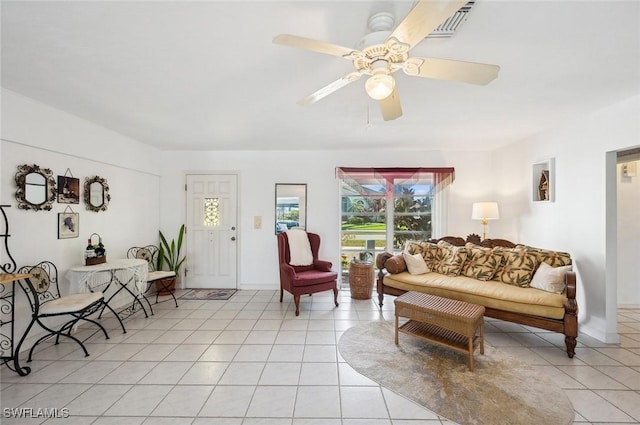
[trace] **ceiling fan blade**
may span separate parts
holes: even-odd
[[[289,34],[281,34],[273,37],[273,43],[287,46],[301,48],[326,54],[350,59],[351,55],[355,53],[360,53],[357,50],[321,41]]]
[[[308,96],[298,101],[297,103],[302,106],[314,103],[345,86],[359,79],[362,74],[358,72],[353,72],[327,85]]]
[[[407,75],[446,80],[456,81],[480,85],[485,85],[497,78],[500,67],[495,65],[454,60],[431,58],[420,58],[412,57],[405,62],[403,69]]]
[[[384,121],[388,121],[393,120],[402,116],[402,110],[401,106],[398,91],[396,86],[392,93],[386,98],[379,101],[379,103]]]
[[[408,45],[408,49],[411,49],[421,41],[444,21],[465,5],[469,0],[420,0],[392,33],[388,39],[395,39],[401,43]]]

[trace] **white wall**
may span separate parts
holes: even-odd
[[[297,152],[160,152],[106,129],[7,91],[2,90],[2,143],[0,147],[0,203],[15,205],[9,211],[12,232],[11,249],[19,264],[24,264],[46,258],[57,262],[63,275],[70,266],[80,263],[84,237],[95,231],[102,235],[110,255],[123,257],[128,246],[154,241],[159,227],[168,235],[173,235],[185,218],[184,176],[190,172],[236,171],[239,176],[239,288],[276,288],[278,282],[275,240],[273,232],[275,183],[308,183],[308,228],[323,235],[322,255],[339,265],[339,207],[335,166],[414,166],[455,167],[456,173],[449,200],[448,234],[464,236],[482,231],[481,226],[470,219],[471,203],[492,199],[500,203],[501,219],[491,223],[490,235],[547,248],[568,251],[573,256],[579,281],[578,293],[582,331],[609,341],[615,340],[615,317],[611,318],[610,300],[617,301],[615,275],[605,271],[607,234],[606,227],[606,153],[638,145],[640,138],[640,95],[558,128],[492,152],[448,152],[380,150]],[[32,163],[51,168],[55,175],[63,174],[68,167],[76,178],[99,174],[108,180],[113,198],[107,211],[100,213],[85,211],[80,203],[73,211],[80,212],[80,239],[57,240],[55,215],[66,207],[56,203],[52,212],[17,211],[14,196],[13,177],[17,164]],[[550,157],[556,158],[556,203],[531,203],[531,164]],[[253,216],[263,216],[263,229],[253,229]]]
[[[637,173],[634,177],[622,175],[622,163],[617,166],[618,233],[618,270],[617,301],[620,306],[640,305],[640,214],[640,161],[633,161],[636,165]]]
[[[159,225],[160,187],[158,151],[114,132],[3,89],[2,96],[0,158],[0,203],[11,205],[7,210],[11,235],[8,248],[19,266],[34,264],[45,259],[54,262],[58,267],[61,292],[67,293],[70,285],[64,275],[71,266],[83,264],[83,251],[92,232],[102,235],[108,258],[125,258],[128,247],[140,244],[157,243]],[[83,183],[84,178],[98,175],[106,179],[110,187],[111,200],[106,211],[98,213],[86,210],[83,200],[78,204],[59,204],[54,201],[51,211],[18,210],[15,198],[15,174],[20,164],[36,164],[43,168],[50,168],[55,178],[68,170]],[[79,214],[79,238],[57,239],[57,217],[68,205]],[[26,302],[18,300],[16,311],[18,315],[16,335],[21,335],[27,320]],[[3,251],[2,261],[8,260]]]
[[[470,219],[472,203],[492,196],[493,186],[489,177],[491,152],[454,152],[392,151],[372,149],[366,153],[362,151],[267,152],[165,152],[162,180],[163,192],[161,214],[162,231],[173,235],[185,218],[185,175],[191,172],[209,172],[234,171],[239,174],[239,212],[238,235],[239,262],[238,285],[240,289],[276,289],[279,285],[276,242],[274,234],[275,206],[275,183],[307,183],[307,228],[322,235],[321,256],[332,261],[336,271],[340,268],[339,211],[338,183],[335,177],[335,168],[342,166],[360,167],[387,166],[455,167],[455,180],[451,186],[449,201],[448,234],[463,235],[481,232],[481,226]],[[254,216],[262,216],[262,229],[253,229]]]
[[[578,275],[578,299],[581,331],[608,342],[617,341],[615,309],[617,303],[615,271],[607,271],[607,244],[616,238],[607,232],[607,220],[616,222],[616,217],[607,216],[607,199],[616,198],[615,193],[607,195],[606,168],[607,153],[638,145],[640,138],[640,96],[636,95],[627,100],[556,128],[495,151],[494,163],[504,164],[496,179],[501,195],[498,201],[502,204],[513,203],[518,211],[509,217],[501,217],[500,224],[514,233],[514,239],[535,246],[570,252]],[[555,184],[556,202],[531,202],[531,167],[534,163],[551,157],[555,158],[556,179]],[[609,257],[615,253],[613,248]]]

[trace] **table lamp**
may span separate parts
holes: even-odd
[[[480,202],[476,203],[473,203],[472,210],[472,219],[477,220],[481,220],[481,224],[483,225],[483,241],[487,236],[487,231],[488,220],[499,219],[499,215],[498,204],[495,202]]]

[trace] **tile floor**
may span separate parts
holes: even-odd
[[[1,373],[2,424],[38,424],[203,425],[420,425],[452,424],[430,411],[404,399],[354,371],[340,357],[336,345],[343,331],[362,322],[393,319],[393,296],[386,301],[381,312],[372,300],[351,300],[348,290],[340,293],[340,307],[334,309],[329,293],[303,297],[300,317],[295,317],[290,295],[280,304],[277,291],[243,291],[237,293],[228,301],[181,301],[177,310],[170,301],[156,305],[156,315],[147,319],[139,312],[125,321],[128,333],[119,333],[115,319],[107,320],[111,340],[83,328],[90,356],[85,358],[75,344],[66,342],[56,346],[47,343],[35,353],[30,376],[20,377],[3,365]],[[509,323],[487,319],[487,344],[499,347],[524,360],[563,388],[575,407],[577,424],[627,424],[640,422],[640,309],[619,309],[620,344],[608,345],[583,335],[579,337],[575,359],[565,356],[563,336]],[[12,418],[11,408],[34,408],[29,418]],[[57,409],[58,416],[71,415],[66,418],[47,418],[38,408]]]

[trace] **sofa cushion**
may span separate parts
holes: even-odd
[[[390,273],[400,273],[407,270],[407,266],[402,254],[398,254],[400,255],[395,255],[387,259],[384,263],[384,268]]]
[[[417,253],[412,255],[407,253],[403,253],[403,257],[407,267],[407,271],[411,274],[420,274],[427,273],[430,271],[425,262],[421,254]]]
[[[556,251],[545,249],[532,247],[524,245],[517,245],[516,248],[524,248],[531,252],[535,254],[537,258],[538,264],[545,263],[553,267],[557,267],[571,265],[572,263],[571,257],[569,253]]]
[[[441,241],[437,243],[438,251],[435,263],[432,269],[435,272],[449,276],[458,276],[467,257],[466,247],[455,246],[444,241]]]
[[[546,291],[561,294],[565,289],[565,275],[567,271],[571,271],[571,266],[569,265],[565,266],[553,267],[544,262],[539,265],[539,266],[532,279],[530,287],[540,289]]]
[[[467,258],[462,267],[461,275],[474,278],[483,281],[488,281],[493,277],[501,264],[502,258],[502,254],[499,250],[495,250],[492,248],[484,247],[471,243],[467,243],[465,246],[467,254]]]
[[[516,285],[525,288],[529,286],[534,272],[538,265],[536,254],[523,247],[509,248],[497,247],[493,249],[502,254],[502,262],[492,280],[497,280],[512,285]]]
[[[437,259],[440,251],[438,245],[427,241],[422,241],[408,240],[405,244],[404,252],[406,252],[413,255],[419,253],[422,255],[425,262],[429,270],[434,270]]]
[[[416,291],[464,301],[495,309],[556,319],[562,319],[565,313],[564,306],[566,295],[543,291],[535,288],[522,288],[497,281],[489,281],[483,282],[464,276],[451,277],[432,272],[420,275],[412,275],[407,272],[384,276],[384,284],[391,287],[407,291]]]

